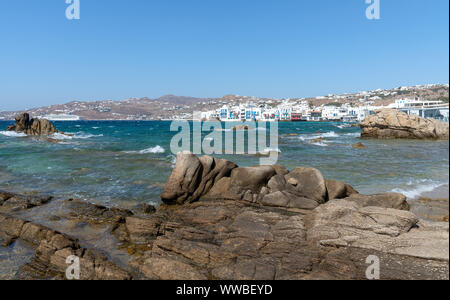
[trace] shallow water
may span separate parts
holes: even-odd
[[[72,197],[110,205],[131,205],[144,202],[158,204],[160,194],[173,166],[175,155],[170,152],[170,142],[176,132],[170,132],[170,122],[106,121],[81,121],[77,122],[55,122],[56,128],[74,136],[57,135],[53,137],[58,143],[46,140],[8,133],[0,131],[0,189],[16,192],[42,192],[61,197]],[[279,123],[279,144],[277,148],[280,152],[278,163],[292,169],[297,166],[311,166],[320,169],[327,178],[348,182],[363,193],[374,193],[392,191],[401,192],[412,198],[440,187],[449,182],[449,141],[438,141],[366,140],[360,141],[367,147],[365,150],[353,149],[351,145],[359,142],[360,130],[341,123]],[[228,155],[224,157],[242,166],[257,165],[260,157],[248,155]],[[0,121],[0,130],[13,123]],[[326,140],[312,141],[321,137]]]
[[[0,247],[0,280],[11,280],[16,279],[16,275],[20,267],[31,259],[34,253],[33,248],[26,244],[20,241],[17,241],[8,247]]]

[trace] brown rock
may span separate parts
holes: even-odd
[[[352,148],[357,149],[366,149],[366,146],[360,142],[357,143],[353,145],[352,144]]]
[[[201,180],[203,167],[201,161],[195,155],[190,152],[180,152],[177,156],[176,164],[165,186],[164,192],[161,196],[162,202],[169,204],[181,204],[185,202],[189,202],[192,200],[192,196],[196,190]]]
[[[326,183],[326,185],[328,194],[328,198],[329,200],[346,198],[354,194],[358,194],[358,193],[354,188],[347,184],[342,182],[333,180],[328,180],[327,178]]]
[[[45,135],[51,135],[55,133],[60,133],[54,126],[51,122],[45,119],[30,119],[29,113],[23,113],[15,118],[16,122],[16,125],[7,127],[7,131],[14,131],[24,133],[28,135],[36,136]]]
[[[237,168],[237,165],[229,161],[222,159],[216,159],[209,156],[204,156],[200,158],[203,166],[202,178],[200,183],[192,197],[192,201],[197,201],[201,197],[209,192],[213,186],[223,178],[229,177],[233,169]]]
[[[249,130],[253,129],[251,127],[247,125],[240,124],[235,126],[231,129],[234,131],[238,131]]]
[[[384,194],[372,195],[368,196],[354,193],[347,198],[345,200],[357,203],[359,206],[364,207],[373,206],[377,207],[390,208],[401,210],[409,211],[410,207],[407,201],[407,197],[401,194],[395,193],[388,193]]]
[[[391,139],[395,138],[416,139],[449,139],[449,125],[447,122],[443,122],[433,119],[426,119],[412,115],[408,115],[400,111],[392,109],[385,109],[378,111],[373,115],[365,119],[360,125],[362,129],[362,138],[368,138]]]
[[[226,196],[229,199],[236,199],[240,200],[246,198],[246,195],[258,195],[263,187],[266,186],[270,179],[276,174],[275,169],[271,166],[258,166],[256,167],[238,168],[234,169],[231,173],[231,177],[230,186]],[[247,201],[251,201],[251,199],[246,199]]]
[[[319,170],[312,168],[298,167],[284,177],[288,181],[292,179],[296,180],[299,183],[294,188],[295,194],[298,196],[314,200],[320,204],[324,203],[328,200],[327,197],[327,191],[326,187],[325,180]]]
[[[301,209],[310,210],[314,209],[320,205],[317,201],[309,199],[303,197],[299,197],[289,193],[285,192],[278,191],[270,194],[265,195],[261,202],[264,206],[280,207],[289,208],[296,208]]]
[[[65,273],[68,266],[66,262],[67,258],[72,255],[77,256],[80,260],[81,279],[86,280],[124,280],[132,278],[130,274],[109,261],[105,255],[96,250],[92,250],[81,247],[77,240],[65,235],[40,225],[2,214],[0,214],[0,239],[4,247],[18,239],[20,239],[36,247],[34,257],[27,263],[21,266],[17,276],[20,279],[65,279]]]

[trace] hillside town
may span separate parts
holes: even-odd
[[[200,98],[169,95],[154,99],[146,98],[132,98],[120,101],[107,100],[91,101],[73,101],[62,104],[26,109],[32,116],[44,118],[55,121],[100,120],[190,120],[194,119],[230,121],[243,120],[270,121],[334,121],[359,122],[374,111],[381,108],[394,108],[401,109],[409,113],[448,121],[449,84],[428,84],[426,85],[406,86],[383,90],[365,91],[337,95],[333,94],[309,98],[286,98],[280,99],[233,95],[227,95],[221,98]],[[3,111],[0,103],[0,120],[12,120],[20,111]]]
[[[286,100],[273,108],[267,104],[259,104],[252,101],[244,105],[232,106],[224,105],[218,109],[202,112],[199,119],[204,120],[219,120],[223,122],[244,121],[283,121],[302,122],[323,121],[346,122],[361,122],[376,111],[382,109],[397,109],[405,112],[411,115],[415,115],[426,118],[432,118],[448,122],[449,112],[449,104],[439,100],[433,101],[407,98],[398,100],[388,105],[375,105],[373,101],[367,102],[361,105],[354,105],[349,103],[341,104],[337,102],[330,103],[317,106],[313,106],[307,101],[294,101]]]

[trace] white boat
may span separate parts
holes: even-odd
[[[77,116],[78,115],[60,114],[51,114],[41,117],[43,118],[52,121],[77,121],[82,120],[81,117]]]

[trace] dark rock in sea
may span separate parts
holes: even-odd
[[[366,146],[360,142],[357,143],[353,145],[352,144],[352,148],[357,149],[366,149]]]
[[[425,119],[418,116],[410,115],[400,111],[392,109],[385,109],[378,111],[364,120],[360,125],[362,129],[361,138],[368,138],[391,139],[442,139],[444,140],[449,138],[449,123],[433,119]]]
[[[112,207],[113,208],[108,208],[104,206],[90,203],[82,200],[74,199],[70,199],[66,201],[66,207],[69,211],[67,215],[61,216],[69,219],[73,219],[79,221],[88,222],[92,224],[101,224],[115,222],[120,219],[133,215],[133,214],[130,210]]]
[[[231,129],[234,131],[245,131],[253,129],[251,127],[247,125],[240,124],[235,126]]]
[[[45,119],[30,119],[29,113],[23,113],[15,118],[16,124],[12,126],[10,126],[5,130],[9,131],[13,131],[26,134],[32,136],[39,136],[43,135],[47,136],[56,133],[63,133],[56,129],[54,125],[49,121]]]
[[[147,204],[142,204],[138,205],[132,209],[133,213],[136,214],[141,214],[145,215],[152,214],[156,212],[156,210],[155,206]]]
[[[8,212],[21,210],[25,209],[29,209],[46,204],[52,200],[52,197],[46,196],[28,196],[18,195],[0,191],[0,212]]]

